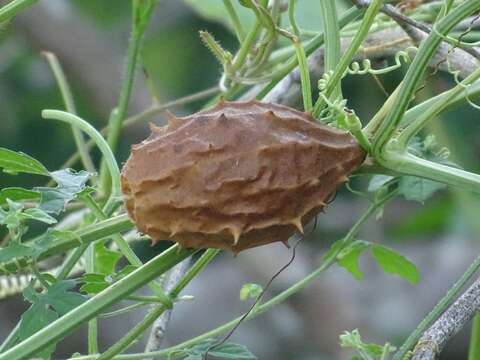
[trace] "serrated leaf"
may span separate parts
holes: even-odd
[[[97,294],[109,287],[111,285],[106,281],[102,283],[87,283],[83,284],[80,288],[80,291],[87,294]]]
[[[32,247],[16,242],[10,242],[8,246],[0,249],[0,263],[5,263],[13,260],[16,258],[31,256],[34,252],[34,249]]]
[[[423,203],[435,193],[440,190],[446,187],[446,185],[438,182],[413,176],[404,176],[400,178],[399,185],[399,192],[408,200]]]
[[[415,265],[403,256],[399,254],[393,250],[384,246],[375,244],[372,248],[372,253],[377,262],[382,269],[387,273],[394,274],[398,275],[407,281],[413,284],[419,283],[420,276],[418,271]]]
[[[239,296],[240,296],[240,300],[244,301],[248,299],[248,298],[257,299],[260,294],[262,293],[263,289],[260,285],[252,283],[247,283],[242,286]]]
[[[362,279],[364,275],[359,268],[359,263],[358,265],[359,258],[364,251],[368,249],[372,245],[369,243],[361,240],[357,240],[344,249],[338,254],[337,259],[338,264],[344,268],[352,274],[355,279],[360,280]]]
[[[42,301],[43,301],[53,307],[57,313],[61,316],[80,305],[81,304],[86,301],[86,297],[78,293],[70,290],[76,286],[76,282],[72,280],[67,280],[56,283],[48,288],[46,292],[42,296]]]
[[[0,168],[3,168],[3,171],[11,174],[22,173],[38,174],[39,175],[49,176],[49,173],[45,166],[38,161],[32,157],[21,152],[17,152],[4,148],[0,148]]]
[[[364,343],[361,338],[359,331],[356,329],[351,332],[346,331],[341,335],[339,336],[340,340],[340,346],[346,348],[351,348],[357,350],[360,354],[365,353],[375,358],[377,358],[382,355],[384,347],[380,345],[372,343]],[[392,347],[387,344],[389,351]],[[365,358],[362,354],[362,358],[365,359]]]
[[[19,326],[19,340],[22,341],[28,338],[54,321],[58,318],[58,314],[54,311],[50,310],[46,304],[39,302],[30,306],[30,308],[22,314],[21,319]],[[48,347],[41,352],[37,354],[35,354],[36,356],[44,359],[48,359],[53,352],[55,348],[55,344]]]
[[[46,232],[38,237],[30,244],[34,249],[32,256],[35,260],[46,250],[51,247],[53,243],[59,241],[63,239],[77,239],[78,242],[81,243],[81,241],[78,235],[72,231],[62,231],[50,228]]]
[[[114,273],[118,262],[122,257],[122,254],[117,251],[110,250],[106,248],[103,242],[98,242],[100,243],[95,244],[95,254],[94,267],[96,272],[107,275],[110,275]]]
[[[258,358],[254,354],[250,352],[246,346],[239,344],[230,342],[222,344],[212,347],[215,343],[214,339],[209,339],[189,348],[182,350],[186,355],[191,356],[195,359],[195,356],[199,356],[203,357],[208,349],[208,355],[214,358],[219,359],[233,359],[254,360]]]
[[[40,200],[40,193],[22,188],[18,187],[10,187],[0,190],[0,205],[6,204],[8,199],[17,202],[17,201],[34,200]]]
[[[87,171],[82,171],[76,172],[71,169],[66,169],[49,173],[58,185],[56,188],[44,187],[38,187],[33,189],[41,194],[40,210],[41,209],[49,213],[58,214],[64,210],[66,205],[79,193],[84,189],[90,175]]]
[[[30,219],[42,222],[48,224],[53,224],[57,222],[57,220],[42,210],[38,208],[30,208],[25,210],[20,214],[26,219]]]
[[[65,314],[82,303],[87,299],[84,296],[76,292],[70,291],[77,283],[71,280],[55,282],[42,293],[36,292],[31,285],[24,292],[24,297],[32,304],[28,310],[22,315],[19,327],[19,336],[20,340],[24,340],[45,327],[54,321],[60,316]],[[36,355],[47,359],[54,350],[56,345],[54,344],[41,353]]]
[[[84,284],[80,288],[81,292],[89,294],[96,294],[102,291],[112,284],[107,280],[105,274],[93,273],[88,273],[82,276],[81,281]]]
[[[215,0],[184,0],[187,5],[188,5],[197,13],[202,17],[206,19],[220,23],[232,29],[232,25],[227,12],[221,1]],[[236,1],[232,2],[232,3],[239,17],[240,21],[244,27],[246,29],[250,28],[253,23],[254,19],[253,12],[250,10],[243,7]]]
[[[237,359],[253,360],[258,358],[254,354],[250,352],[246,346],[239,344],[229,342],[215,347],[210,351],[209,350],[209,355],[221,359]]]
[[[50,174],[52,178],[60,187],[70,189],[76,189],[76,193],[80,192],[84,187],[85,184],[88,180],[91,174],[83,170],[76,172],[71,169],[65,169],[52,172]]]

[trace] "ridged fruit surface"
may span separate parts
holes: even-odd
[[[152,134],[140,144],[132,146],[131,154],[122,171],[122,186],[128,212],[140,231],[149,235],[154,241],[173,240],[185,247],[202,248],[210,247],[231,249],[235,252],[276,241],[286,241],[325,206],[326,200],[364,160],[365,154],[353,137],[346,133],[318,123],[309,115],[284,106],[257,102],[222,102],[213,108],[181,118],[170,115],[169,124],[163,127],[152,127]]]

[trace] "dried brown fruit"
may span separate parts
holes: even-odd
[[[171,115],[167,127],[153,127],[151,136],[141,143],[133,146],[131,154],[122,171],[122,185],[128,211],[140,231],[150,235],[154,241],[173,240],[185,247],[201,248],[210,247],[231,249],[235,252],[276,241],[285,241],[322,209],[327,199],[363,161],[365,154],[353,137],[346,133],[318,123],[309,115],[284,106],[253,101],[245,103],[235,102],[221,102],[214,108],[181,118]]]

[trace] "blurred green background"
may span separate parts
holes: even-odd
[[[361,282],[356,281],[342,269],[334,268],[319,281],[261,319],[241,326],[232,339],[245,344],[262,359],[346,359],[348,353],[340,349],[337,336],[343,331],[358,328],[368,341],[381,343],[392,341],[398,344],[464,270],[480,248],[478,243],[480,205],[478,197],[451,188],[439,193],[423,205],[399,200],[388,206],[382,220],[369,222],[361,235],[367,240],[389,243],[414,261],[422,273],[422,281],[415,287],[380,272],[368,258],[361,261],[367,277]],[[63,66],[72,87],[79,114],[99,129],[106,125],[110,109],[115,105],[121,81],[121,74],[130,28],[130,0],[42,0],[0,30],[0,146],[27,153],[40,160],[51,170],[59,169],[75,149],[70,127],[41,119],[40,112],[46,108],[63,108],[57,85],[41,52],[45,50],[55,52]],[[159,3],[145,39],[142,60],[128,114],[135,114],[151,105],[153,93],[161,103],[216,85],[222,70],[198,37],[198,30],[208,30],[228,49],[234,51],[237,45],[220,0],[164,0]],[[243,253],[236,258],[224,253],[185,293],[195,295],[197,301],[180,305],[174,315],[168,341],[173,344],[211,328],[235,316],[248,306],[238,301],[238,291],[244,282],[264,283],[290,256],[284,248],[272,245]],[[316,232],[302,244],[296,263],[273,285],[272,293],[282,289],[314,268],[326,246],[344,234],[366,206],[367,202],[342,189],[326,215],[321,217]],[[443,114],[428,130],[437,135],[438,142],[449,147],[454,162],[471,171],[480,171],[480,124],[478,112],[466,105]],[[386,99],[371,76],[347,78],[343,88],[350,105],[362,119],[369,119]],[[298,0],[299,25],[312,31],[321,29],[318,1]],[[4,337],[26,305],[18,298],[0,304],[1,319],[0,338]],[[124,132],[118,154],[119,163],[126,160],[130,145],[147,137],[148,123],[142,123]],[[102,336],[105,344],[117,339],[143,315],[139,313],[126,319],[104,323]],[[0,173],[0,188],[11,186],[31,187],[41,185],[42,180],[34,176],[13,176]],[[467,329],[450,344],[442,359],[465,359],[468,333]],[[420,98],[453,86],[450,76],[442,75],[430,80]],[[58,348],[57,359],[65,358],[74,351],[84,351],[83,337],[73,337]],[[385,87],[390,93],[403,77],[405,69],[381,78]],[[200,101],[171,110],[179,114],[186,114],[198,110],[204,103]],[[368,179],[354,180],[354,187],[364,188]],[[246,23],[252,19],[244,8],[241,14]],[[347,8],[347,1],[338,1],[339,10]],[[159,116],[151,120],[161,124],[164,119]],[[132,350],[142,350],[141,343]]]

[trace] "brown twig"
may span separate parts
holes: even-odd
[[[412,360],[432,360],[437,357],[447,342],[454,336],[472,319],[476,312],[480,310],[480,277],[454,302],[420,338],[414,350]]]
[[[413,19],[401,13],[397,8],[390,4],[384,4],[380,11],[391,18],[395,21],[401,26],[405,25],[405,24],[417,29],[428,34],[432,31],[432,28],[426,24]],[[477,59],[480,59],[480,51],[475,48],[465,46],[459,43],[457,47],[462,49],[466,52]],[[351,0],[353,4],[359,7],[366,7],[370,5],[371,0]]]
[[[164,312],[155,322],[152,327],[146,347],[144,352],[149,352],[156,351],[160,349],[165,337],[166,330],[168,326],[171,317],[172,311],[170,310]],[[164,288],[165,292],[169,293],[187,271],[190,268],[191,258],[187,258],[187,259],[176,265],[169,273],[165,283]],[[149,358],[145,360],[151,360]]]

